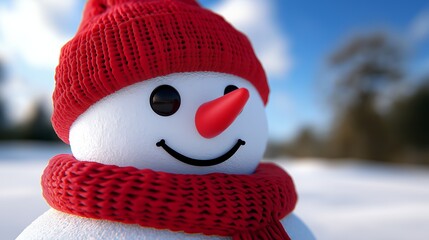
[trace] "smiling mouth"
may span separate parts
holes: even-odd
[[[203,167],[212,166],[219,164],[227,160],[235,154],[239,148],[243,145],[245,145],[245,141],[238,139],[236,143],[229,151],[222,155],[216,158],[205,160],[191,158],[183,155],[179,153],[167,145],[164,139],[163,139],[156,143],[156,147],[161,147],[169,154],[173,157],[182,162],[190,165]]]

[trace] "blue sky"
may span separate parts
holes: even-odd
[[[332,118],[332,112],[327,103],[326,95],[321,87],[323,83],[319,75],[323,68],[323,64],[329,53],[341,46],[349,38],[357,34],[378,30],[384,30],[401,39],[409,48],[410,66],[413,76],[418,76],[429,70],[429,2],[421,0],[406,1],[402,0],[368,0],[354,1],[332,0],[319,1],[265,0],[200,0],[202,4],[222,14],[238,28],[248,34],[269,76],[271,89],[271,96],[267,110],[271,138],[279,140],[292,138],[302,126],[312,126],[323,133]],[[26,115],[33,100],[43,98],[49,104],[53,83],[53,74],[59,49],[74,33],[80,21],[81,13],[85,0],[8,0],[0,2],[0,57],[7,61],[9,79],[3,85],[0,92],[9,100],[14,118],[18,119]]]

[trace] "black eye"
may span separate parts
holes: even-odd
[[[181,101],[180,96],[177,90],[171,86],[167,85],[162,85],[153,90],[151,94],[150,99],[150,103],[152,110],[156,113],[161,116],[169,116],[174,114],[179,109]]]
[[[238,87],[234,85],[229,85],[225,88],[224,92],[224,96],[225,95],[233,91],[238,89]]]

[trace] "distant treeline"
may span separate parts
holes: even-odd
[[[322,78],[328,88],[324,89],[335,114],[335,118],[332,122],[330,128],[321,134],[310,127],[302,129],[292,141],[283,143],[269,144],[267,156],[272,157],[283,155],[299,157],[318,157],[342,159],[347,158],[377,161],[425,164],[429,164],[429,71],[427,76],[419,79],[410,79],[406,71],[407,61],[406,52],[400,43],[383,33],[375,33],[356,37],[333,53],[329,58],[326,65],[327,77]]]
[[[21,123],[13,123],[8,120],[6,116],[5,105],[0,99],[0,140],[26,140],[49,141],[59,141],[59,139],[56,135],[53,129],[50,121],[50,117],[48,112],[44,107],[42,102],[37,102],[30,117],[25,121]]]

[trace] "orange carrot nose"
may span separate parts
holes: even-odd
[[[196,113],[195,120],[196,127],[201,136],[208,138],[212,138],[217,136],[227,129],[234,121],[243,109],[249,98],[249,91],[244,88],[240,88],[229,93],[221,97],[206,103],[202,104],[198,109]]]

